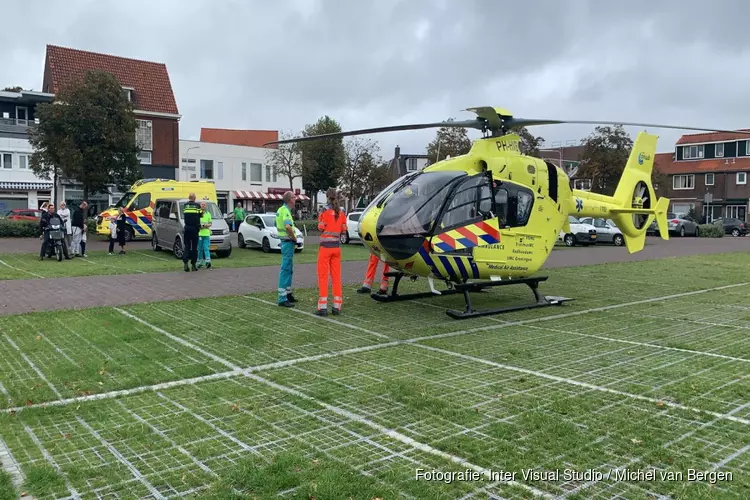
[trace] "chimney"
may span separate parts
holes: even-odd
[[[395,147],[394,158],[398,159],[400,155],[400,146],[396,145],[398,146]]]

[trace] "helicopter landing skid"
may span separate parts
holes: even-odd
[[[446,290],[440,290],[438,294],[431,292],[424,292],[401,295],[398,294],[398,286],[401,280],[405,275],[403,272],[392,271],[385,273],[385,276],[395,278],[393,286],[390,293],[387,295],[372,293],[371,298],[380,302],[392,302],[412,300],[418,299],[451,295],[458,293],[460,291],[455,288],[450,288]],[[471,289],[471,286],[469,291],[481,291],[481,289]]]
[[[447,310],[446,314],[454,319],[463,319],[500,314],[510,312],[551,306],[556,305],[561,305],[565,302],[575,300],[571,298],[552,296],[545,296],[541,295],[538,289],[539,282],[548,280],[546,276],[542,277],[516,279],[501,281],[491,281],[478,283],[456,284],[454,289],[463,292],[466,303],[466,309],[462,312],[455,310]],[[475,292],[484,288],[496,286],[502,286],[515,285],[518,284],[525,284],[529,286],[535,295],[536,302],[520,305],[484,310],[474,310],[471,303],[469,292]]]

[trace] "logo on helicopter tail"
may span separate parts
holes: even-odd
[[[650,160],[651,158],[651,156],[645,153],[641,152],[638,156],[638,164],[642,165],[643,164],[645,160]]]

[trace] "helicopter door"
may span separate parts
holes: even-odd
[[[499,220],[493,212],[493,196],[491,172],[486,172],[468,178],[455,188],[439,217],[439,221],[435,228],[435,234],[431,239],[431,245],[434,253],[464,253],[470,256],[472,248],[496,244],[500,241]]]

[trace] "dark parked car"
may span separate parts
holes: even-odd
[[[736,237],[741,236],[745,236],[747,232],[746,224],[739,219],[735,218],[717,218],[713,223],[718,225],[722,225],[724,229],[725,234],[730,234]]]

